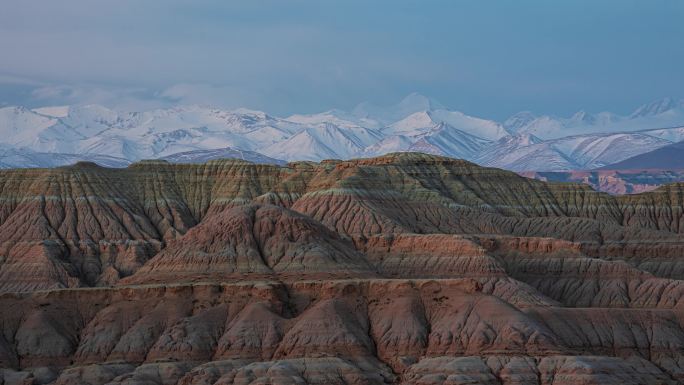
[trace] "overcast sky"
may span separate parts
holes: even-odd
[[[349,109],[363,100],[381,104],[393,104],[412,91],[433,97],[449,107],[480,116],[502,119],[521,109],[566,116],[578,110],[628,112],[640,104],[665,96],[684,97],[684,0],[498,1],[334,1],[62,0],[58,1],[3,0],[0,9],[0,104],[22,104],[30,106],[73,103],[97,103],[134,110],[172,104],[208,104],[223,107],[246,106],[281,115],[297,112],[308,113],[334,108]]]

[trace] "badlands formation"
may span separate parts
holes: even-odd
[[[297,162],[282,166],[223,160],[181,165],[158,161],[138,162],[124,169],[106,169],[87,162],[61,168],[0,171],[0,384],[116,385],[299,384],[406,384],[439,385],[684,384],[684,184],[672,184],[638,195],[611,196],[581,184],[544,182],[450,158],[406,153],[349,161]]]

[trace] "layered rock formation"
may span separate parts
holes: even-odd
[[[125,169],[105,169],[89,163],[54,169],[11,170],[0,172],[0,384],[672,384],[684,383],[684,185],[673,184],[639,195],[611,196],[578,184],[543,182],[449,158],[419,154],[392,154],[379,158],[290,164],[284,167],[236,161],[213,161],[200,165],[173,165],[159,161],[137,163]]]
[[[631,167],[622,167],[622,162],[614,165],[610,165],[597,170],[588,171],[584,170],[573,171],[541,172],[530,171],[520,172],[520,175],[544,181],[586,183],[594,189],[612,194],[629,194],[640,193],[654,190],[663,185],[674,183],[684,182],[684,169],[669,158],[667,164],[663,163],[657,167],[650,166],[645,162],[639,163],[640,156],[638,156],[628,163]],[[669,145],[662,149],[673,150]],[[681,152],[681,149],[675,148],[675,150]],[[680,147],[684,145],[677,143]]]

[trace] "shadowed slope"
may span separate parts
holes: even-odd
[[[362,254],[355,250],[350,242],[344,241],[336,234],[315,221],[301,214],[276,206],[244,205],[209,215],[203,222],[175,241],[171,241],[169,245],[135,274],[120,283],[124,284],[202,280],[242,279],[250,275],[262,277],[276,274],[286,276],[294,274],[300,279],[304,277],[344,275],[363,276],[373,275],[373,269]]]

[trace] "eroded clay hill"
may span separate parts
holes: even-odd
[[[237,161],[214,161],[201,165],[172,165],[162,162],[142,162],[125,169],[105,169],[89,163],[54,169],[0,171],[0,384],[500,384],[684,384],[684,185],[669,185],[641,195],[611,196],[578,184],[546,183],[448,158],[418,154],[391,154],[380,158],[271,166]]]

